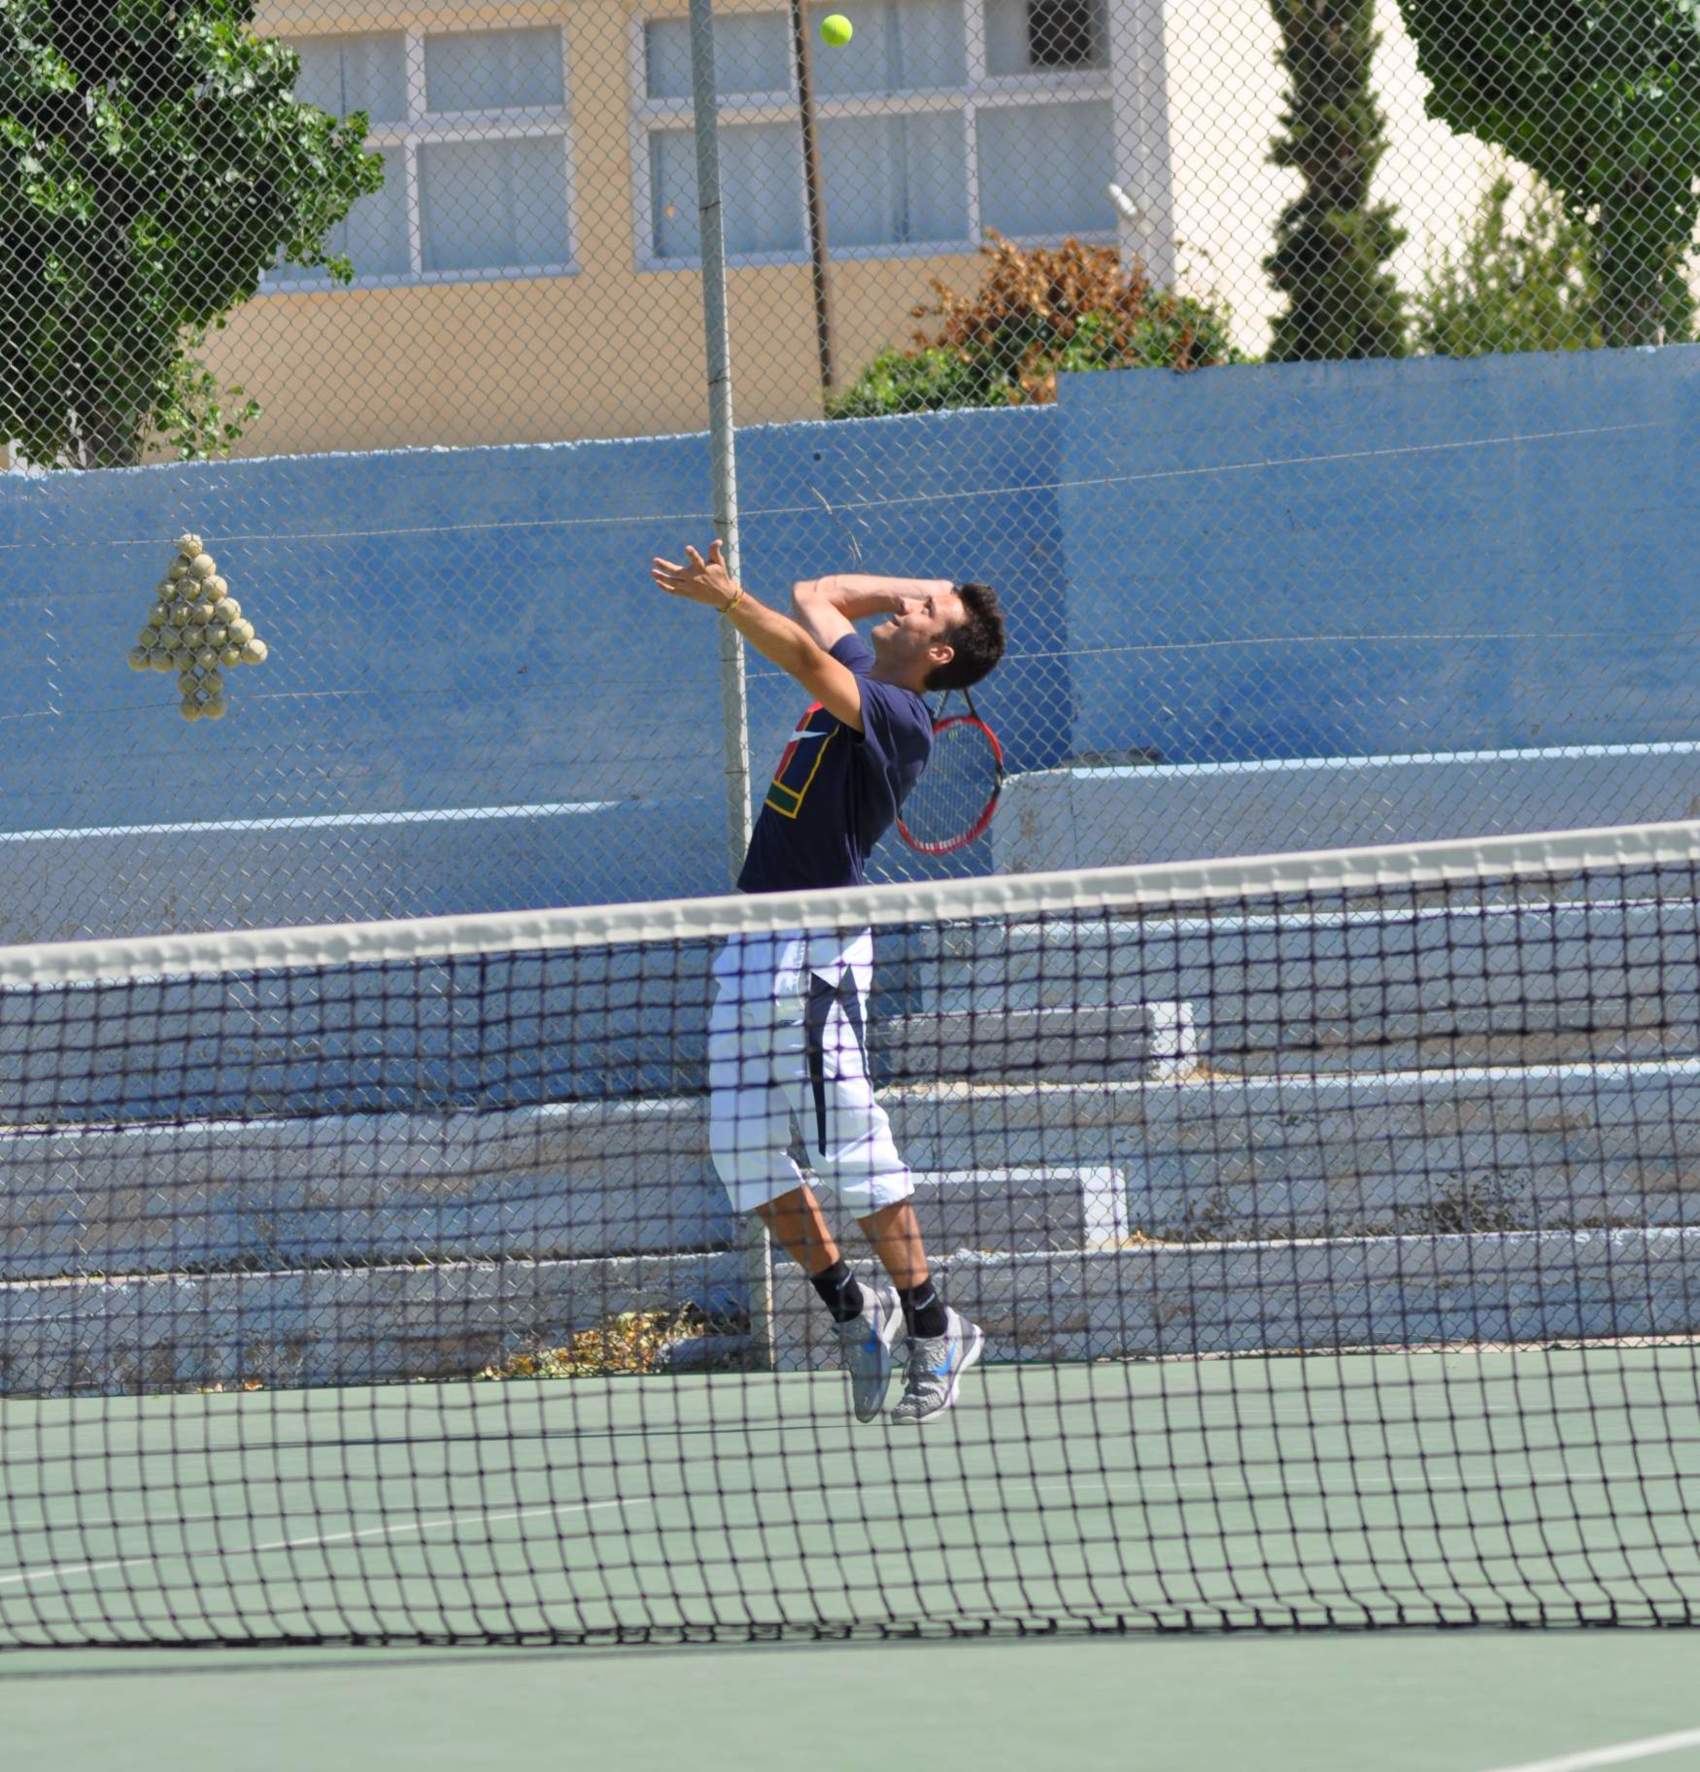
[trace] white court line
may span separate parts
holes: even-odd
[[[1679,1732],[1627,1742],[1604,1748],[1588,1750],[1544,1760],[1494,1768],[1491,1772],[1590,1772],[1594,1768],[1618,1765],[1658,1756],[1690,1747],[1700,1747],[1700,1727]]]
[[[56,1577],[99,1572],[140,1565],[153,1565],[172,1558],[192,1564],[233,1557],[254,1556],[288,1550],[312,1548],[370,1538],[424,1532],[458,1525],[470,1520],[495,1522],[514,1520],[535,1515],[595,1511],[601,1509],[651,1506],[655,1497],[631,1499],[619,1498],[592,1503],[564,1503],[526,1508],[498,1514],[476,1513],[453,1514],[432,1520],[400,1522],[344,1532],[314,1535],[234,1548],[214,1546],[198,1552],[167,1552],[73,1565],[57,1565],[35,1570],[21,1570],[0,1578],[0,1586],[28,1583]]]

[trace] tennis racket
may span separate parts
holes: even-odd
[[[914,850],[940,856],[962,849],[983,835],[995,815],[1005,775],[1001,744],[992,730],[977,716],[970,696],[963,690],[967,713],[947,716],[950,699],[948,692],[933,726],[933,747],[929,765],[905,802],[898,823],[899,834]]]

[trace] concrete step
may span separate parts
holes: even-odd
[[[1700,1061],[1677,1064],[1545,1066],[1445,1072],[966,1088],[949,1082],[886,1094],[898,1147],[918,1172],[922,1216],[933,1244],[1010,1250],[1089,1244],[1128,1230],[1163,1239],[1336,1237],[1410,1229],[1563,1227],[1700,1222]],[[559,1259],[705,1249],[729,1243],[735,1228],[707,1155],[706,1105],[695,1097],[430,1116],[394,1115],[137,1128],[1,1136],[0,1277],[384,1260]]]
[[[738,1233],[729,1205],[698,1141],[688,1151],[668,1152],[658,1143],[592,1155],[574,1148],[578,1130],[567,1119],[519,1112],[432,1122],[402,1115],[325,1122],[209,1123],[185,1127],[131,1128],[0,1140],[0,1165],[9,1180],[0,1225],[0,1281],[117,1273],[187,1273],[303,1265],[580,1259],[726,1248]],[[1093,1245],[1125,1237],[1126,1177],[1106,1166],[1087,1168],[984,1168],[916,1175],[917,1208],[929,1246],[1039,1249]]]
[[[714,1317],[734,1317],[745,1309],[743,1255],[726,1252],[665,1258],[434,1264],[19,1282],[0,1285],[0,1395],[140,1394],[211,1387],[343,1385],[467,1377],[518,1352],[561,1346],[574,1334],[630,1311],[672,1311],[692,1304]]]
[[[1673,1056],[1700,1050],[1700,908],[1691,901],[1638,901],[1216,918],[964,924],[881,934],[869,1038],[877,1078],[891,1084],[960,1076],[983,1082],[1125,1080],[1143,1075],[1167,1048],[1152,1019],[1185,1004],[1207,1053],[1226,1069],[1400,1068],[1418,1064]],[[0,1004],[0,1124],[452,1109],[694,1092],[703,1086],[712,948],[700,943],[644,954],[623,948],[494,962],[368,967],[307,990],[276,975],[37,993],[25,1007]]]
[[[985,1329],[989,1364],[1391,1348],[1461,1348],[1700,1332],[1700,1227],[1683,1227],[1212,1244],[1063,1254],[961,1255],[939,1260],[933,1273],[952,1306]],[[789,1268],[775,1273],[775,1347],[781,1371],[821,1370],[838,1364],[829,1322],[801,1275]]]
[[[1127,1238],[1127,1178],[1111,1166],[1086,1168],[1024,1168],[915,1174],[915,1207],[928,1252],[968,1250],[1015,1250],[1030,1252],[1115,1246]]]
[[[1008,782],[991,834],[995,872],[1020,872],[1363,846],[1682,819],[1695,816],[1698,745],[1690,741],[1356,757],[1277,759],[1223,763],[1063,768],[1017,775]]]
[[[1487,1068],[1474,1071],[1206,1080],[1188,1084],[1113,1084],[1100,1087],[914,1091],[890,1104],[901,1147],[917,1165],[945,1168],[993,1141],[1010,1162],[1078,1166],[1107,1163],[1128,1175],[1130,1228],[1159,1238],[1346,1236],[1413,1225],[1427,1228],[1465,1222],[1505,1225],[1674,1224],[1700,1221],[1700,1061],[1675,1064]]]

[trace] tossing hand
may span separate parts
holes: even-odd
[[[722,544],[718,539],[711,544],[706,559],[693,547],[686,547],[687,563],[680,565],[658,557],[652,560],[651,575],[655,583],[668,594],[711,607],[724,610],[737,596],[739,588],[725,566]]]

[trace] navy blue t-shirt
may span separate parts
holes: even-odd
[[[831,648],[832,655],[860,678],[863,731],[859,733],[818,704],[810,708],[783,755],[760,812],[738,884],[745,892],[768,892],[863,884],[868,856],[889,827],[926,766],[932,745],[932,721],[924,700],[915,691],[871,679],[874,650],[860,634],[850,634]]]

